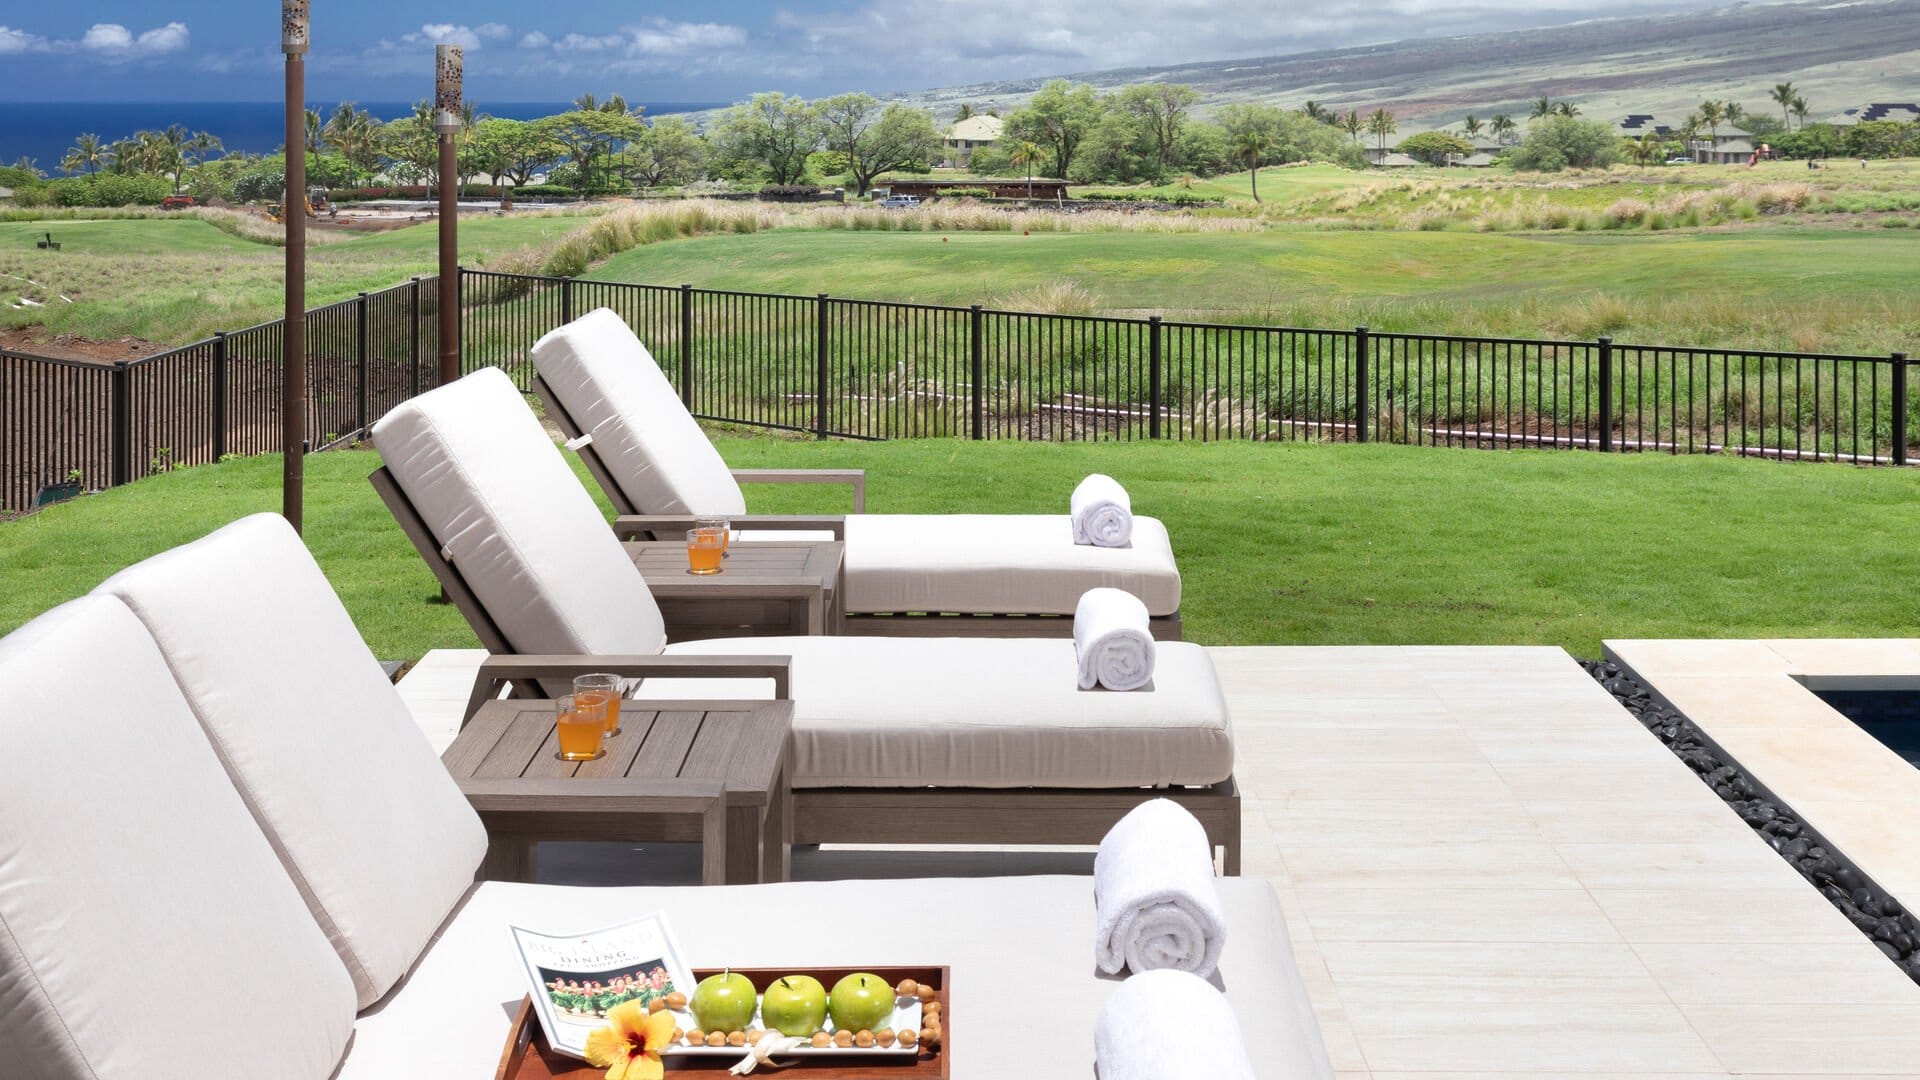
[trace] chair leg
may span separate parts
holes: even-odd
[[[726,812],[727,858],[725,875],[727,884],[750,884],[759,881],[762,870],[762,848],[767,839],[765,835],[768,814],[765,808],[749,806],[727,808]]]
[[[728,857],[729,853],[727,809],[723,798],[718,798],[705,811],[702,818],[703,855],[702,860],[702,882],[706,885],[728,884]]]
[[[534,880],[534,842],[514,835],[489,834],[487,852],[483,861],[482,880],[514,882],[530,882]]]

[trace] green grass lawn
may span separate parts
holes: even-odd
[[[1593,656],[1602,637],[1884,636],[1911,633],[1920,551],[1908,542],[1920,473],[1724,459],[1533,452],[1500,453],[1300,444],[1063,445],[959,442],[823,443],[724,437],[720,448],[735,466],[865,466],[872,509],[901,512],[1056,512],[1080,475],[1111,471],[1130,488],[1136,509],[1167,521],[1183,569],[1188,637],[1204,643],[1542,643]],[[0,525],[0,631],[89,589],[114,570],[247,513],[278,508],[279,460],[266,456],[176,472]],[[394,659],[474,642],[456,612],[434,602],[434,581],[363,478],[377,463],[371,452],[337,452],[310,458],[307,539],[377,653]],[[772,488],[749,491],[750,504],[767,512],[844,509],[820,491]]]

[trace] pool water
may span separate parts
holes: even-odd
[[[1920,766],[1920,689],[1876,689],[1872,690],[1814,690],[1817,696],[1910,763]]]

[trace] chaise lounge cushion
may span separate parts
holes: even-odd
[[[1095,978],[1090,947],[1094,914],[1088,877],[1044,876],[988,879],[863,881],[692,888],[581,888],[493,883],[481,884],[396,998],[361,1018],[353,1049],[338,1080],[490,1076],[509,1027],[509,1010],[528,990],[505,929],[510,924],[554,933],[593,930],[664,911],[687,962],[693,967],[948,964],[961,1000],[968,1029],[949,1046],[951,1075],[961,1078],[1091,1077],[1094,1021],[1116,982]],[[1261,879],[1228,878],[1219,883],[1232,936],[1219,973],[1244,1030],[1259,1033],[1254,1058],[1262,1080],[1330,1080],[1332,1073],[1272,888]],[[1044,1020],[1029,1022],[994,1002],[1009,990],[1009,979],[1048,988]],[[883,913],[866,929],[844,930],[855,912]]]
[[[544,380],[582,430],[593,437],[595,448],[634,505],[651,514],[705,514],[737,516],[747,513],[744,497],[729,469],[645,347],[617,313],[602,307],[543,336],[530,353]]]
[[[116,598],[95,596],[64,604],[0,641],[0,877],[0,1074],[14,1080],[181,1076],[305,1080],[328,1076],[348,1044],[355,1013],[354,986],[221,767],[158,650],[138,619]]]
[[[489,367],[400,404],[374,425],[371,436],[387,467],[506,638],[520,653],[629,655],[658,653],[666,638],[658,606],[604,518],[506,374]]]
[[[785,637],[705,640],[669,645],[668,655],[791,654],[796,787],[957,786],[983,788],[1055,787],[1084,788],[1212,784],[1232,775],[1234,755],[1228,710],[1214,670],[1203,648],[1192,643],[1160,642],[1152,689],[1125,693],[1078,690],[1072,639],[865,637]],[[746,680],[650,680],[635,696],[668,699],[766,697],[771,684]]]
[[[1178,613],[1182,583],[1165,525],[1152,517],[1135,517],[1130,548],[1107,548],[1073,544],[1071,520],[1065,515],[876,515],[852,515],[845,519],[845,608],[851,612],[1009,613],[1072,615],[1083,592],[1100,586],[1120,588],[1141,598],[1154,618]]]
[[[134,565],[99,587],[131,607],[158,644],[213,746],[352,976],[361,1007],[373,1003],[401,978],[472,881],[487,848],[484,829],[367,647],[328,581],[290,525],[276,514],[259,514],[240,520],[196,541]]]

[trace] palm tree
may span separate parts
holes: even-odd
[[[1555,105],[1553,111],[1555,115],[1565,117],[1573,117],[1580,114],[1579,108],[1574,104],[1568,101],[1563,100]]]
[[[1717,127],[1718,123],[1728,119],[1727,107],[1723,103],[1713,100],[1706,100],[1701,105],[1698,111],[1700,121],[1708,127],[1710,132],[1710,138],[1717,146]]]
[[[1397,130],[1397,124],[1393,115],[1382,108],[1378,108],[1367,118],[1367,132],[1377,137],[1379,150],[1381,155],[1381,164],[1384,164],[1386,152],[1386,138]]]
[[[1505,145],[1517,128],[1517,124],[1510,115],[1502,113],[1495,115],[1490,122],[1490,130],[1498,142]]]
[[[105,156],[105,148],[97,134],[83,133],[76,138],[75,143],[68,151],[60,166],[68,175],[83,168],[89,175],[93,174]]]
[[[1336,115],[1330,110],[1311,100],[1307,100],[1301,108],[1302,114],[1310,120],[1323,123],[1332,123],[1337,119]]]
[[[1464,118],[1462,126],[1464,133],[1469,142],[1477,138],[1483,129],[1483,122],[1471,113]]]
[[[187,149],[196,164],[203,164],[212,153],[224,150],[224,144],[218,136],[206,131],[199,131],[187,142]]]
[[[600,105],[595,95],[590,92],[581,95],[572,101],[573,108],[578,111],[593,112],[600,110]]]
[[[1242,132],[1234,138],[1233,148],[1236,155],[1249,163],[1252,197],[1256,203],[1262,202],[1258,193],[1258,173],[1264,158],[1271,148],[1271,138],[1266,132],[1255,129]]]
[[[1025,167],[1027,175],[1027,196],[1030,200],[1033,196],[1032,182],[1034,165],[1044,158],[1046,151],[1034,141],[1022,140],[1015,143],[1010,150],[1010,162],[1017,167]]]
[[[1744,114],[1744,108],[1740,103],[1728,100],[1725,104],[1725,118],[1730,123],[1737,123]]]
[[[955,123],[971,119],[975,114],[975,109],[970,103],[963,103],[956,109]]]
[[[1538,119],[1552,115],[1555,110],[1555,106],[1550,97],[1543,95],[1533,102],[1529,116],[1530,119]]]
[[[1356,110],[1350,110],[1344,117],[1340,119],[1339,126],[1348,133],[1355,146],[1359,146],[1359,135],[1365,128],[1365,123]]]
[[[1634,157],[1637,164],[1644,166],[1650,161],[1660,156],[1663,142],[1662,138],[1657,131],[1647,130],[1636,140],[1628,140],[1629,151]]]
[[[1791,131],[1791,106],[1796,94],[1796,89],[1791,81],[1776,83],[1768,96],[1783,109],[1783,120]]]
[[[323,125],[323,117],[318,109],[306,109],[305,114],[305,135],[306,149],[309,154],[317,154],[321,152],[323,146],[321,136]]]
[[[323,133],[326,142],[349,161],[362,168],[370,169],[377,161],[377,125],[369,112],[359,109],[351,103],[342,102],[335,110],[325,125]]]
[[[1804,128],[1810,110],[1808,103],[1804,97],[1796,94],[1790,104],[1791,112]]]

